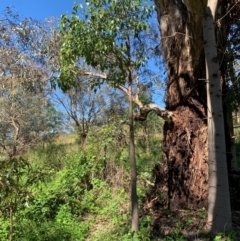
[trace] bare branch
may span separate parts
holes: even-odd
[[[14,128],[14,141],[17,141],[19,138],[20,129],[20,125],[18,121],[19,120],[17,120],[13,118],[12,119],[12,125]]]
[[[228,15],[234,7],[236,7],[239,3],[240,5],[240,2],[237,1],[227,12],[224,16],[217,20],[217,23],[221,23],[219,22]]]
[[[4,144],[0,142],[0,146],[6,151],[7,149],[5,144],[4,146]]]
[[[151,104],[144,105],[144,106],[140,108],[140,112],[139,113],[135,113],[134,118],[135,121],[143,121],[147,119],[147,115],[152,111],[156,112],[155,113],[166,121],[171,122],[172,120],[173,113],[164,109],[163,109],[156,104],[154,103],[149,103]]]
[[[84,76],[96,77],[104,79],[107,79],[107,76],[104,72],[103,74],[90,72],[87,71],[83,73],[80,74]]]

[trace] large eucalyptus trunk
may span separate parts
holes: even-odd
[[[207,207],[208,187],[208,166],[207,119],[206,88],[205,66],[202,23],[203,15],[205,11],[205,7],[201,0],[187,1],[175,0],[156,0],[161,36],[162,47],[167,66],[168,74],[166,97],[166,109],[173,113],[172,122],[166,122],[164,128],[163,153],[162,157],[163,165],[159,165],[156,175],[156,185],[162,188],[165,186],[168,191],[169,206],[173,208]]]
[[[215,34],[215,21],[214,16],[218,1],[214,0],[205,1],[199,0],[174,0],[156,0],[162,43],[162,47],[167,66],[168,74],[166,100],[166,109],[172,112],[172,121],[166,122],[164,128],[163,153],[163,165],[159,166],[156,175],[156,185],[162,188],[164,187],[168,190],[169,206],[175,208],[208,207],[208,217],[211,231],[217,231],[226,228],[231,228],[231,210],[230,206],[224,126],[223,117],[221,83],[219,73],[219,60],[216,47]],[[223,30],[226,35],[228,30],[224,25]]]

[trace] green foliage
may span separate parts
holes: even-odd
[[[0,93],[0,103],[1,107],[0,124],[0,150],[8,160],[22,154],[29,149],[36,145],[41,141],[49,141],[59,129],[62,120],[58,112],[53,106],[48,98],[50,90],[48,82],[49,75],[54,72],[54,68],[51,64],[51,71],[49,62],[54,62],[55,56],[51,51],[58,48],[52,44],[53,40],[53,35],[57,32],[50,27],[50,23],[46,24],[41,23],[30,18],[22,18],[13,12],[11,8],[7,8],[3,16],[0,17],[0,43],[1,47],[0,66],[0,76],[1,80]],[[49,51],[50,45],[53,46]]]
[[[16,200],[19,208],[14,211],[14,236],[19,240],[77,240],[75,239],[84,240],[88,237],[92,240],[110,240],[127,239],[129,231],[129,208],[128,193],[129,183],[128,172],[129,168],[126,132],[127,127],[124,123],[124,117],[122,118],[113,118],[109,124],[100,128],[93,129],[87,138],[84,150],[77,150],[73,151],[68,145],[53,143],[45,144],[41,145],[33,151],[25,155],[25,159],[28,160],[29,169],[18,173],[25,184],[28,180],[28,186],[24,185],[22,191],[27,191],[31,194],[26,202],[21,203],[20,200]],[[147,240],[142,237],[149,236],[150,219],[143,218],[142,232],[138,234],[138,240]],[[1,240],[7,240],[7,233],[9,229],[9,223],[8,214],[2,217],[2,227]],[[139,193],[142,199],[146,190],[145,186],[139,186]],[[143,165],[140,161],[138,165]]]
[[[0,220],[0,240],[5,241],[9,240],[8,239],[9,225],[8,219],[7,221],[4,217],[2,217],[1,215]]]
[[[233,232],[224,233],[220,233],[214,237],[213,241],[232,241],[239,240],[240,238],[240,233],[235,231],[231,231]]]
[[[48,169],[49,172],[54,171],[54,172],[58,171],[62,169],[66,163],[64,159],[66,155],[66,149],[64,144],[60,144],[54,143],[53,141],[48,143],[42,143],[44,144],[38,146],[35,151],[31,153],[28,157],[30,160],[35,169],[39,169],[37,168],[44,169],[42,168]]]
[[[84,240],[84,236],[81,235],[87,231],[83,229],[82,228],[80,224],[79,226],[76,220],[75,221],[71,220],[70,222],[66,223],[61,223],[52,221],[44,222],[40,224],[32,221],[29,219],[23,219],[20,224],[16,228],[15,235],[19,241],[67,241]]]
[[[15,211],[21,204],[23,207],[30,197],[30,193],[28,190],[28,186],[32,184],[30,178],[28,178],[29,168],[29,164],[26,159],[21,158],[17,158],[1,162],[0,177],[1,182],[0,189],[0,205],[1,213],[7,216],[10,209]]]
[[[181,241],[186,240],[182,234],[182,230],[194,220],[186,215],[185,223],[176,222],[176,226],[170,234],[161,239],[154,239],[152,231],[153,220],[150,215],[141,214],[139,231],[133,235],[130,229],[129,182],[128,174],[129,167],[127,145],[120,148],[117,140],[121,131],[118,125],[121,121],[114,120],[111,124],[91,133],[87,139],[87,145],[84,150],[68,151],[69,145],[53,143],[41,146],[23,159],[14,164],[11,169],[11,165],[7,165],[4,170],[12,170],[12,176],[20,176],[14,181],[19,185],[17,193],[13,192],[8,194],[5,205],[2,201],[0,221],[0,241],[8,241],[9,223],[8,212],[3,212],[10,203],[9,198],[15,198],[16,208],[14,212],[13,239],[20,241],[73,241],[78,240],[109,241],[116,240],[135,241],[162,240],[171,241],[176,240]],[[150,173],[152,164],[146,163],[146,156],[138,156],[138,163],[139,172],[138,179],[138,193],[140,200],[140,210],[143,209],[144,199],[149,189],[144,180],[153,181]],[[219,234],[211,240],[237,240],[239,234],[235,232],[227,234]],[[158,128],[150,128],[150,142],[158,138]],[[122,182],[117,182],[119,173],[122,169],[122,162],[126,171]],[[150,145],[149,159],[154,160],[154,150],[154,145]],[[137,144],[138,151],[143,154],[146,147],[143,142],[142,146]],[[138,126],[137,134],[142,134],[142,126]],[[25,197],[26,192],[29,196],[27,203]],[[114,169],[110,172],[109,165]],[[104,142],[107,146],[104,152]],[[207,217],[198,216],[199,219]],[[54,163],[61,163],[61,165],[53,164]],[[60,162],[55,160],[61,158]],[[124,125],[119,125],[124,129]],[[25,160],[29,160],[27,165]]]
[[[145,46],[141,40],[142,34],[148,30],[149,24],[147,21],[152,15],[154,8],[148,1],[135,0],[135,1],[126,0],[121,1],[90,0],[86,2],[86,6],[83,11],[81,4],[74,6],[71,18],[63,14],[59,27],[62,41],[60,57],[60,67],[61,65],[60,77],[58,81],[59,85],[64,91],[75,85],[75,80],[78,75],[81,75],[81,70],[78,63],[81,58],[89,65],[98,70],[102,71],[107,71],[107,82],[114,86],[120,83],[125,84],[128,68],[138,69],[147,62]],[[101,82],[99,77],[92,80],[92,87],[99,86]]]

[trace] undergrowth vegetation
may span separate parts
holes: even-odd
[[[130,213],[130,180],[129,173],[130,167],[128,153],[128,140],[125,127],[117,122],[112,125],[107,125],[100,128],[94,128],[89,134],[84,145],[80,146],[74,142],[73,135],[69,141],[70,136],[65,134],[49,144],[41,144],[35,149],[16,159],[11,166],[1,167],[1,186],[0,241],[7,241],[12,234],[12,240],[24,241],[121,241],[140,240],[144,241],[153,240],[175,241],[192,240],[223,240],[227,241],[239,239],[238,233],[220,234],[211,238],[205,234],[200,234],[200,229],[189,238],[185,235],[184,231],[191,233],[191,227],[202,224],[206,219],[206,213],[203,209],[196,213],[185,211],[181,217],[166,209],[162,209],[161,213],[162,219],[157,218],[160,210],[152,207],[146,198],[155,182],[152,173],[153,165],[160,162],[159,155],[161,148],[160,141],[161,137],[160,130],[162,123],[150,128],[145,127],[146,123],[138,124],[136,138],[138,173],[138,190],[140,210],[140,231],[133,236],[130,227],[131,220]],[[156,222],[164,222],[162,226],[166,228],[171,223],[173,227],[164,232],[154,230]],[[165,198],[160,195],[159,200]],[[203,239],[197,239],[200,235]]]
[[[130,186],[128,154],[128,139],[125,132],[125,127],[118,128],[116,123],[112,126],[106,125],[101,128],[97,128],[90,132],[84,146],[80,146],[69,140],[69,136],[63,135],[66,139],[60,137],[48,144],[41,144],[35,149],[16,159],[15,165],[1,168],[1,180],[5,181],[1,194],[0,237],[1,241],[9,240],[10,232],[13,240],[26,241],[40,241],[103,240],[132,240],[130,229]],[[138,150],[139,180],[139,195],[142,200],[147,191],[148,186],[147,182],[153,183],[151,171],[154,160],[150,153],[146,153],[146,147],[141,132],[141,126],[139,126]],[[142,231],[135,240],[145,240],[150,234],[151,217],[142,215]],[[148,145],[158,149],[156,142],[149,141]],[[141,207],[145,204],[141,201]],[[155,162],[160,161],[156,158]]]

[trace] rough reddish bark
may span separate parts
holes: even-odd
[[[208,183],[208,170],[206,144],[207,146],[206,124],[204,120],[196,115],[196,113],[189,106],[181,106],[174,111],[174,117],[171,123],[166,122],[164,128],[163,153],[162,158],[163,162],[155,169],[156,173],[156,186],[161,190],[167,190],[168,197],[170,201],[169,206],[173,208],[207,207]]]
[[[167,88],[166,93],[166,112],[171,111],[172,122],[166,122],[164,129],[163,152],[163,159],[162,164],[155,168],[156,176],[156,187],[162,190],[167,190],[169,201],[176,207],[192,207],[207,206],[208,175],[207,156],[208,151],[207,136],[207,116],[205,66],[203,32],[203,19],[205,12],[207,0],[177,0],[173,1],[169,0],[155,0],[157,9],[160,29],[163,54],[165,58],[168,72]],[[239,7],[236,0],[223,0],[219,2],[217,28],[217,39],[218,57],[223,86],[224,88],[224,57],[229,27],[235,21]],[[227,152],[231,151],[227,145]],[[228,163],[231,158],[228,154]]]
[[[166,60],[168,75],[166,97],[166,109],[173,113],[172,122],[166,122],[164,128],[164,134],[162,164],[155,169],[156,173],[156,186],[162,190],[167,190],[169,200],[169,206],[175,208],[206,207],[208,191],[207,140],[206,105],[205,72],[205,65],[202,36],[202,18],[199,14],[203,13],[204,9],[200,0],[194,1],[194,5],[189,1],[185,1],[189,5],[185,5],[181,0],[174,1],[158,0],[156,2],[160,26],[163,53]],[[195,11],[197,6],[198,14],[195,14]]]

